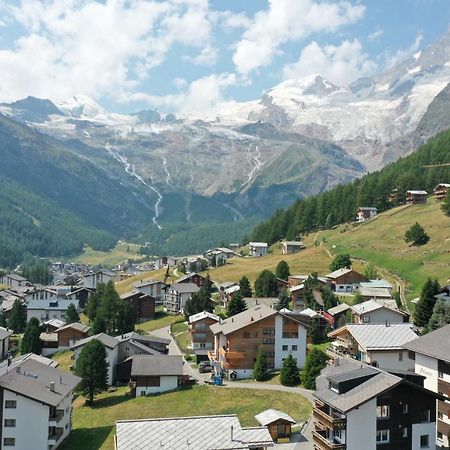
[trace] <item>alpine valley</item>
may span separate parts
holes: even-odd
[[[0,211],[8,212],[0,215],[0,255],[6,255],[0,265],[19,263],[26,255],[59,256],[80,253],[85,245],[100,249],[110,248],[120,238],[149,243],[153,254],[188,253],[200,251],[224,241],[239,241],[261,220],[298,199],[350,181],[370,171],[378,170],[390,162],[413,151],[437,133],[450,127],[450,31],[437,42],[379,75],[356,80],[348,86],[336,86],[319,75],[285,81],[266,92],[259,100],[242,103],[228,103],[219,109],[201,114],[164,114],[149,110],[127,115],[108,112],[83,94],[61,103],[31,97],[0,106]]]

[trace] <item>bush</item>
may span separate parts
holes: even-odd
[[[423,245],[427,243],[430,239],[430,238],[427,234],[424,229],[420,224],[416,222],[411,228],[406,231],[404,236],[404,240],[412,245]]]

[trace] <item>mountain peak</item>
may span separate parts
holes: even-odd
[[[103,115],[107,114],[106,110],[101,107],[98,103],[91,98],[86,95],[80,94],[74,96],[70,99],[63,101],[57,105],[59,108],[70,115],[78,118],[83,117],[93,118],[99,115]]]

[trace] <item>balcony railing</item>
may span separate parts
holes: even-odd
[[[316,448],[323,450],[344,450],[346,449],[346,445],[338,442],[337,440],[329,439],[324,436],[324,432],[320,431],[313,431],[313,441]]]
[[[57,444],[63,434],[63,430],[64,431],[62,427],[57,427],[59,428],[55,428],[53,432],[48,436],[48,441],[50,445],[54,445]]]
[[[342,416],[337,413],[328,414],[328,413],[322,410],[315,406],[313,409],[314,418],[321,422],[325,422],[328,427],[332,429],[341,429],[345,428],[346,424],[346,418]]]
[[[55,414],[50,416],[49,418],[49,422],[57,424],[58,423],[63,419],[65,413],[63,409],[58,409]]]

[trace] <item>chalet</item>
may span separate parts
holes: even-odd
[[[156,304],[162,304],[165,291],[169,285],[161,281],[151,280],[142,280],[134,285],[134,289],[138,291],[148,295],[155,298]]]
[[[269,409],[260,413],[255,416],[256,420],[260,423],[261,426],[267,427],[271,436],[274,441],[278,441],[280,439],[290,439],[292,432],[291,427],[296,424],[295,420],[287,414],[283,412],[273,409]]]
[[[302,241],[283,241],[282,244],[282,254],[294,254],[300,252],[300,250],[304,249],[305,247]]]
[[[350,306],[345,303],[342,303],[338,305],[329,309],[324,314],[325,318],[330,318],[329,322],[333,329],[341,328],[346,325],[347,321],[347,311],[351,310]]]
[[[166,450],[208,449],[233,450],[237,449],[250,450],[264,450],[275,445],[266,427],[260,427],[242,428],[236,414],[229,415],[165,418],[116,421],[115,450],[144,449],[153,449],[160,448]]]
[[[378,211],[376,207],[359,207],[357,211],[356,220],[358,222],[364,222],[373,218],[377,215]]]
[[[71,419],[73,391],[82,379],[64,371],[60,370],[31,358],[24,358],[0,369],[0,390],[2,398],[0,413],[2,418],[1,437],[1,448],[10,448],[40,450],[57,449],[71,432]]]
[[[348,358],[336,360],[335,364],[325,367],[316,381],[317,388],[314,394],[315,402],[313,413],[314,428],[313,433],[313,442],[315,450],[362,450],[393,449],[397,450],[435,448],[436,404],[437,395],[423,387],[423,380],[419,377],[412,375],[407,376],[395,374],[356,362]]]
[[[192,349],[196,356],[197,362],[208,360],[208,351],[214,350],[214,336],[210,328],[210,326],[220,321],[220,317],[206,311],[204,311],[189,317],[189,330],[190,332]]]
[[[398,323],[394,324],[349,324],[339,329],[330,332],[328,336],[335,339],[332,343],[332,351],[334,351],[336,357],[343,356],[349,356],[357,360],[379,367],[391,370],[413,370],[414,364],[408,357],[407,351],[403,348],[404,344],[417,338],[417,334],[414,330],[413,325],[408,323]]]
[[[229,258],[236,256],[235,252],[228,248],[224,248],[220,247],[221,248],[216,248],[209,250],[208,251],[204,253],[204,258],[205,257],[210,265],[212,265],[211,264],[214,258],[217,266],[225,264]]]
[[[79,288],[71,290],[71,291],[65,294],[65,297],[70,300],[77,300],[79,304],[79,309],[84,310],[87,305],[89,296],[94,292],[94,289],[92,289],[84,287],[79,287]]]
[[[421,204],[426,203],[428,194],[426,191],[422,190],[410,190],[406,192],[406,204]]]
[[[118,280],[117,276],[114,272],[103,270],[97,272],[85,275],[82,281],[84,287],[90,289],[96,289],[99,284],[106,284],[110,281],[114,282]]]
[[[199,287],[199,288],[203,287],[206,282],[207,278],[195,272],[191,272],[175,280],[174,284],[188,284],[192,283]]]
[[[53,333],[54,332],[58,329],[64,326],[66,323],[65,321],[58,319],[50,319],[42,323],[45,328],[45,331],[49,333]]]
[[[291,287],[289,291],[291,296],[293,308],[296,313],[305,309],[305,301],[304,297],[305,289],[304,283]]]
[[[391,292],[387,289],[383,288],[363,287],[358,287],[355,291],[355,293],[359,293],[364,301],[373,300],[379,300],[392,303],[395,303],[395,301],[392,297]]]
[[[28,302],[32,300],[46,300],[58,297],[58,293],[56,289],[48,288],[50,287],[46,287],[44,288],[37,288],[33,290],[33,291],[26,294],[25,298],[26,302]]]
[[[128,303],[134,312],[137,322],[139,323],[153,319],[154,319],[155,315],[155,307],[156,299],[153,297],[136,290],[134,290],[120,295],[120,298],[127,303]]]
[[[182,282],[180,283],[173,283],[168,289],[165,295],[164,302],[164,307],[167,311],[177,313],[183,313],[186,302],[188,300],[192,297],[193,294],[199,292],[200,289],[197,284],[189,282]]]
[[[446,448],[450,448],[450,338],[450,324],[438,329],[405,344],[404,348],[409,351],[409,355],[414,361],[414,369],[416,373],[425,377],[424,383],[424,387],[436,393],[444,394],[445,399],[439,399],[437,409],[437,446]]]
[[[247,306],[247,309],[253,308],[257,306],[262,305],[269,307],[273,309],[275,308],[279,301],[278,297],[245,297],[244,300]]]
[[[439,183],[434,189],[434,195],[436,199],[436,200],[440,201],[444,199],[446,196],[450,188],[450,184],[446,183]]]
[[[367,277],[364,276],[356,271],[352,269],[345,268],[341,268],[325,276],[331,281],[332,289],[337,293],[349,293],[353,292],[358,285],[362,282],[368,281]]]
[[[27,321],[29,321],[32,317],[36,317],[40,322],[44,322],[50,319],[57,319],[65,321],[65,315],[69,305],[73,304],[77,310],[79,310],[78,301],[58,298],[54,298],[46,300],[32,300],[28,303],[27,308]]]
[[[311,275],[290,275],[288,278],[288,287],[291,288],[304,283],[310,276]],[[317,278],[317,282],[323,285],[329,285],[330,281],[325,277],[319,276]]]
[[[16,274],[7,274],[0,278],[0,284],[7,286],[12,289],[14,289],[25,286],[29,283],[26,278]]]
[[[268,244],[263,242],[249,242],[249,252],[250,256],[256,257],[260,257],[265,256],[268,254]]]
[[[445,285],[447,286],[442,286],[439,294],[438,294],[433,297],[437,300],[442,300],[446,302],[450,302],[450,285]]]
[[[357,324],[383,324],[388,323],[388,324],[408,322],[409,318],[408,314],[402,311],[397,308],[395,300],[388,301],[376,300],[372,299],[353,306],[352,307],[353,322]]]
[[[277,286],[277,294],[279,295],[283,290],[287,291],[289,288],[289,286],[288,281],[284,280],[285,279],[276,278]]]
[[[58,338],[58,349],[68,348],[74,344],[79,340],[87,338],[90,330],[90,327],[79,322],[75,322],[63,326],[54,331]]]
[[[382,289],[385,289],[389,291],[389,293],[392,293],[393,288],[392,284],[387,281],[383,279],[376,279],[374,280],[370,280],[366,282],[361,282],[360,284],[360,288]]]
[[[258,351],[262,347],[266,352],[268,367],[275,369],[281,368],[285,358],[290,354],[296,359],[299,367],[303,367],[305,361],[306,351],[307,320],[302,321],[290,315],[285,314],[264,305],[260,305],[240,313],[211,326],[210,328],[214,335],[214,350],[208,354],[216,372],[232,378],[248,378],[252,376],[253,368]]]
[[[222,306],[227,307],[228,303],[231,299],[234,293],[240,291],[240,286],[238,283],[232,282],[225,282],[218,285],[218,288],[220,296]]]

